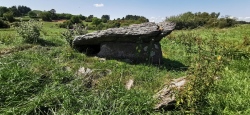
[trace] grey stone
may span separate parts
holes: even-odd
[[[83,45],[98,45],[104,42],[131,42],[135,43],[140,42],[148,43],[152,41],[153,38],[155,42],[159,42],[162,38],[171,33],[175,26],[175,24],[173,23],[168,22],[164,22],[157,24],[153,22],[147,22],[149,23],[136,24],[130,25],[132,26],[117,28],[108,28],[110,29],[95,32],[79,36],[76,36],[74,40],[73,39],[73,44],[74,46]]]
[[[176,104],[176,100],[174,90],[182,91],[180,90],[188,83],[188,79],[187,81],[186,77],[183,77],[179,78],[171,80],[171,82],[164,87],[152,97],[159,100],[159,102],[155,105],[154,109],[156,109],[160,110],[164,108],[164,109],[169,110],[175,108]]]
[[[91,88],[97,84],[100,77],[101,78],[107,76],[113,73],[112,72],[110,69],[91,69],[83,67],[80,67],[82,68],[78,68],[80,69],[76,72],[77,78],[80,78],[85,86],[88,88]]]
[[[121,42],[114,43],[110,42],[106,42],[101,44],[100,52],[96,56],[109,58],[124,59],[129,59],[133,62],[151,62],[157,64],[161,63],[162,59],[162,54],[161,47],[159,43],[139,43],[141,44],[135,43],[119,43]],[[153,46],[158,46],[158,49],[157,49]],[[148,47],[147,50],[144,50],[145,47]]]
[[[73,41],[73,47],[78,50],[87,54],[97,54],[97,56],[107,58],[128,59],[134,62],[138,62],[147,61],[158,64],[162,61],[162,56],[161,47],[159,43],[161,39],[172,32],[175,26],[175,23],[165,22],[159,23],[157,24],[153,22],[147,22],[149,23],[135,24],[131,25],[127,27],[116,28],[112,28],[105,30],[95,32],[75,37]]]

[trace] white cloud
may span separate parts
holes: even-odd
[[[165,18],[160,16],[156,17],[150,17],[149,21],[152,22],[156,22],[156,23],[164,21]]]
[[[239,21],[243,21],[250,22],[250,17],[239,17],[237,18]]]
[[[95,7],[104,7],[104,4],[100,3],[102,4],[94,4]]]

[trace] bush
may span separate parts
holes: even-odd
[[[23,38],[25,42],[30,43],[36,43],[38,41],[40,34],[41,28],[42,30],[42,25],[41,23],[34,20],[31,20],[27,22],[20,22],[19,26],[17,27],[16,28],[17,33]]]
[[[71,21],[67,20],[67,21],[62,22],[64,23],[59,24],[59,27],[62,28],[67,28],[72,29],[73,27],[73,23]]]
[[[233,19],[227,18],[222,18],[218,21],[219,23],[218,27],[221,28],[231,27],[235,25],[236,23],[237,22]]]
[[[67,41],[71,48],[72,46],[73,48],[73,43],[72,45],[73,40],[73,36],[79,35],[83,35],[87,33],[87,31],[84,27],[84,26],[81,25],[83,24],[74,24],[73,27],[73,29],[69,29],[69,28],[65,31],[62,33],[62,38],[63,38]]]
[[[188,69],[186,74],[187,78],[189,81],[189,83],[185,85],[181,91],[177,90],[176,89],[176,93],[177,97],[176,98],[178,107],[179,107],[184,114],[201,114],[210,111],[206,109],[210,106],[209,97],[209,95],[215,91],[217,86],[216,85],[217,81],[222,77],[222,73],[224,68],[228,63],[228,61],[225,57],[223,53],[225,49],[225,48],[221,46],[216,34],[213,34],[211,38],[209,40],[203,39],[197,35],[195,34],[182,34],[176,39],[175,37],[170,39],[174,39],[176,43],[180,43],[180,44],[185,46],[185,50],[187,54],[190,61],[190,65]],[[184,40],[181,38],[185,38]]]
[[[30,18],[34,18],[38,16],[37,15],[36,12],[32,11],[30,11],[29,10],[28,15]]]
[[[221,28],[230,27],[234,26],[236,21],[234,20],[236,19],[230,19],[229,17],[223,18],[218,18],[220,14],[221,13],[214,13],[214,12],[210,14],[206,12],[200,13],[202,12],[194,13],[190,12],[186,12],[186,13],[175,16],[172,16],[166,19],[166,21],[168,21],[176,23],[176,25],[175,29],[179,30],[184,29],[193,29],[199,27],[217,27]]]
[[[73,24],[77,23],[81,23],[81,20],[79,16],[72,16],[70,20]]]
[[[52,20],[51,17],[52,19],[52,14],[49,12],[42,12],[38,15],[42,18],[43,21],[52,21]]]
[[[15,21],[14,16],[12,12],[8,12],[3,14],[4,19],[10,22],[14,22]]]
[[[4,22],[4,21],[0,19],[0,28],[9,28],[11,26],[6,22]]]

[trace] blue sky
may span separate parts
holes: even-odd
[[[24,5],[29,7],[34,10],[46,10],[55,9],[57,13],[62,13],[81,14],[86,16],[93,15],[97,17],[100,17],[105,14],[110,15],[111,19],[117,18],[121,18],[129,14],[133,15],[137,15],[144,16],[150,20],[150,21],[154,21],[158,22],[163,20],[167,17],[184,13],[188,11],[195,12],[209,12],[207,13],[216,12],[220,12],[222,16],[229,15],[237,18],[243,20],[250,21],[250,0],[1,0],[0,6],[5,6],[9,7],[15,5]]]

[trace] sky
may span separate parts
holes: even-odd
[[[0,6],[10,7],[14,5],[18,6],[19,5],[23,5],[29,7],[33,10],[40,10],[45,11],[43,10],[49,11],[47,10],[55,9],[57,13],[69,13],[77,15],[81,14],[85,16],[93,15],[100,18],[103,15],[110,15],[110,19],[115,19],[124,17],[127,15],[136,15],[143,16],[147,18],[153,22],[159,22],[163,21],[167,17],[173,16],[174,15],[178,15],[190,11],[194,13],[197,12],[209,12],[207,13],[216,12],[216,13],[220,12],[221,16],[226,16],[226,15],[238,18],[239,20],[250,21],[250,0],[0,0]]]

